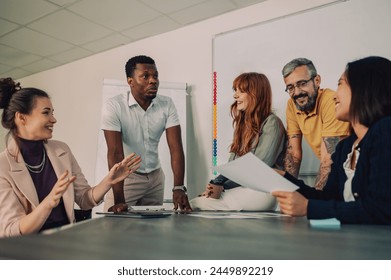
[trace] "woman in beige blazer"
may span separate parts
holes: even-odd
[[[6,148],[0,155],[0,237],[6,237],[34,233],[47,229],[75,222],[74,211],[74,203],[78,204],[81,209],[90,209],[99,204],[112,184],[122,180],[138,168],[141,160],[139,156],[132,154],[127,157],[121,162],[115,165],[98,185],[91,188],[85,178],[76,160],[68,146],[62,142],[48,139],[52,138],[53,127],[56,121],[50,99],[47,93],[35,88],[20,88],[19,84],[14,82],[11,78],[0,79],[0,109],[3,109],[2,118],[2,124],[9,132],[6,138]]]

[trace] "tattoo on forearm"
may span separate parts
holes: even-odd
[[[303,137],[299,134],[293,134],[295,135],[290,135],[289,134],[288,139],[298,138],[300,138]]]
[[[338,137],[323,137],[323,141],[326,147],[327,152],[331,155],[332,154],[333,154],[337,145],[340,140],[340,137],[336,136]]]
[[[315,188],[321,190],[322,190],[326,183],[328,178],[328,176],[331,170],[331,159],[329,159],[329,160],[321,162],[319,169],[319,172],[316,179],[315,184]]]
[[[328,176],[331,170],[331,156],[334,152],[337,145],[340,140],[340,137],[325,137],[324,136],[323,141],[325,145],[328,156],[324,159],[323,160],[320,165],[319,172],[316,179],[315,186],[316,189],[322,190],[326,183],[328,178]]]
[[[295,138],[301,138],[302,136],[298,134],[294,134],[296,135],[289,135],[288,138],[286,150],[284,160],[284,168],[287,172],[296,177],[298,177],[301,163],[301,159],[294,155],[296,151],[294,151],[293,147],[289,140]]]
[[[287,151],[286,155],[284,159],[284,163],[285,171],[296,177],[298,177],[301,161],[301,160],[294,156],[289,152]],[[289,149],[289,146],[288,147]]]

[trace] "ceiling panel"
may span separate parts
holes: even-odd
[[[10,76],[16,79],[42,71],[138,40],[177,29],[192,23],[209,18],[250,5],[262,2],[265,0],[1,0],[0,19],[0,76]]]
[[[17,49],[29,53],[38,54],[36,55],[45,56],[52,55],[63,51],[72,47],[73,46],[69,44],[50,37],[27,28],[19,29],[0,38],[0,43]]]
[[[192,23],[212,17],[218,15],[222,14],[231,10],[235,9],[237,7],[229,0],[210,0],[202,3],[171,14],[170,15],[173,19],[184,25]]]
[[[11,66],[7,66],[7,65],[0,64],[0,73],[9,71],[13,68]]]
[[[182,1],[174,0],[163,0],[165,1],[159,0],[141,0],[142,2],[146,4],[150,7],[155,9],[165,14],[167,14],[179,11],[192,6],[205,2],[205,0],[180,0]]]
[[[152,36],[158,34],[160,34],[176,29],[181,26],[181,25],[166,16],[162,16],[160,17],[155,19],[151,21],[127,30],[123,31],[122,34],[124,34],[136,40]]]
[[[108,36],[98,40],[85,44],[82,45],[83,48],[91,51],[95,53],[101,52],[108,49],[122,45],[129,43],[134,40],[122,35],[114,33]]]
[[[84,57],[88,56],[92,54],[93,53],[89,51],[78,47],[75,47],[71,49],[56,55],[50,56],[50,58],[56,61],[63,63],[65,63],[69,61],[74,61]]]
[[[30,28],[41,32],[50,36],[67,42],[75,45],[82,44],[96,40],[106,36],[112,32],[109,29],[93,23],[83,18],[68,11],[63,10],[50,15],[35,22],[27,26]]]
[[[239,7],[244,7],[255,4],[266,1],[266,0],[261,1],[255,0],[231,0]]]
[[[0,19],[0,36],[5,34],[17,28],[19,25],[12,23],[6,20]]]
[[[23,66],[22,69],[30,72],[34,72],[38,70],[38,71],[42,71],[53,68],[61,64],[62,63],[57,62],[44,58],[30,64],[26,65]]]
[[[20,24],[26,24],[41,17],[50,13],[57,9],[56,5],[43,0],[1,0],[0,18],[6,19],[12,22]]]
[[[47,1],[55,4],[59,6],[64,7],[69,5],[79,0],[47,0]]]
[[[14,79],[16,79],[20,77],[24,77],[35,73],[37,72],[32,72],[26,71],[22,69],[18,68],[12,68],[12,69],[2,74],[1,77],[10,77]]]
[[[21,51],[17,49],[11,47],[5,46],[0,44],[0,62],[3,64],[10,66],[19,67],[24,65],[29,64],[42,58],[42,57]]]
[[[159,13],[153,9],[137,1],[121,0],[110,1],[104,0],[85,0],[70,6],[68,9],[96,23],[109,27],[113,30],[120,31],[148,21],[159,16]],[[110,10],[110,13],[106,12]]]

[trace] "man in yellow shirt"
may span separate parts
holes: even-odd
[[[302,135],[304,137],[311,148],[320,161],[319,172],[316,179],[315,188],[322,189],[326,182],[331,166],[331,155],[335,150],[336,145],[341,139],[349,134],[349,123],[338,121],[335,116],[335,105],[334,98],[335,92],[329,89],[320,89],[321,77],[317,73],[316,69],[311,61],[305,58],[296,58],[284,66],[282,72],[286,86],[286,91],[291,97],[287,104],[286,115],[288,142],[284,163],[286,171],[296,177],[298,176],[302,158]]]

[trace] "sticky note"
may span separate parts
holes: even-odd
[[[315,219],[309,220],[310,225],[312,228],[316,228],[333,229],[339,229],[341,225],[340,221],[338,219],[334,218],[329,218],[331,219]]]

